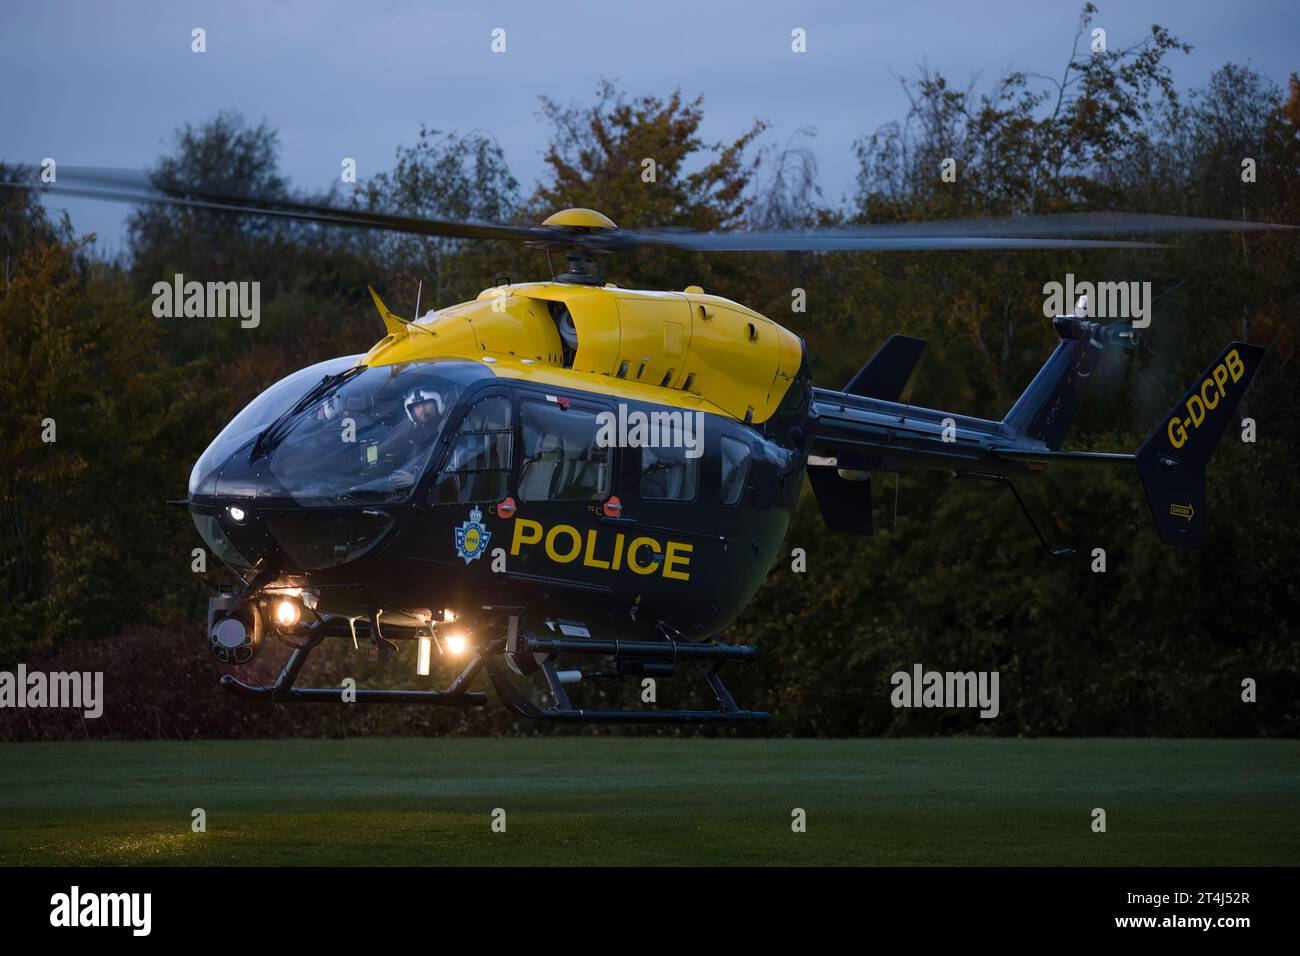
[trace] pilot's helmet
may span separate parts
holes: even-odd
[[[443,397],[436,389],[425,387],[416,387],[407,394],[404,403],[405,413],[412,424],[419,425],[426,424],[416,419],[415,406],[428,402],[434,403],[437,409],[438,419],[445,413],[445,405]]]

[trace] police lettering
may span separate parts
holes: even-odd
[[[1175,413],[1167,423],[1167,434],[1173,449],[1181,448],[1190,436],[1189,428],[1193,433],[1204,422],[1207,412],[1216,408],[1222,399],[1226,397],[1226,386],[1231,379],[1232,384],[1240,381],[1244,373],[1244,365],[1237,350],[1232,348],[1226,355],[1224,361],[1215,366],[1197,389],[1186,400],[1187,417],[1181,418]]]
[[[589,529],[585,536],[575,527],[559,523],[546,530],[540,522],[517,517],[510,552],[511,556],[519,556],[524,546],[541,544],[548,559],[559,564],[568,564],[580,560],[584,566],[604,570],[618,571],[625,568],[638,575],[661,575],[667,579],[687,581],[690,577],[690,562],[693,545],[676,541],[661,542],[651,536],[637,536],[628,541],[623,532],[614,533],[611,547],[602,547],[600,534],[594,529]]]

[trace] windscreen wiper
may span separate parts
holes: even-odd
[[[332,376],[326,376],[312,388],[289,409],[272,421],[259,435],[253,447],[250,457],[253,461],[270,452],[275,446],[279,437],[284,430],[284,426],[329,390],[364,369],[365,365],[359,365]]]

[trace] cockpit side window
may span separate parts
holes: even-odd
[[[750,465],[751,451],[747,443],[725,436],[721,436],[721,468],[720,497],[723,504],[732,505],[739,501],[744,491]]]
[[[498,502],[506,497],[513,460],[513,422],[510,399],[502,395],[492,395],[479,400],[467,411],[451,441],[448,457],[430,494],[432,504]]]
[[[520,498],[527,501],[600,500],[609,495],[611,477],[611,448],[597,445],[598,421],[595,413],[550,402],[524,401],[521,406],[522,461],[519,485]]]

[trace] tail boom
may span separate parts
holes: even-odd
[[[807,465],[820,509],[830,529],[863,535],[872,534],[870,473],[913,468],[943,469],[959,476],[1012,478],[1057,463],[1136,466],[1160,537],[1167,544],[1187,548],[1201,548],[1205,539],[1205,468],[1262,360],[1266,349],[1238,341],[1228,345],[1133,454],[1059,449],[1092,367],[1092,353],[1111,342],[1105,330],[1094,337],[1097,327],[1073,320],[1058,325],[1063,341],[1003,421],[986,420],[850,393],[814,388]]]

